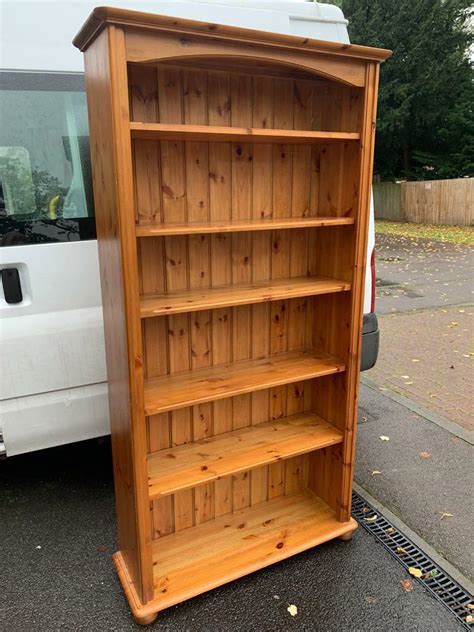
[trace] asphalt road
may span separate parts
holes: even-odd
[[[355,478],[360,485],[390,510],[472,581],[474,572],[474,550],[472,546],[472,506],[474,483],[472,463],[473,447],[466,442],[420,415],[371,388],[361,384],[358,436]],[[380,436],[389,437],[389,441],[381,441]]]
[[[474,277],[472,273],[474,266],[474,250],[471,246],[444,242],[434,242],[430,240],[378,234],[376,252],[377,296],[376,310],[380,314],[470,303],[474,302]]]
[[[80,631],[139,630],[130,614],[110,557],[116,546],[113,490],[109,440],[99,445],[94,441],[9,459],[0,469],[0,496],[2,511],[0,526],[2,592],[1,628],[13,632],[68,630]],[[359,529],[351,542],[333,541],[161,613],[153,626],[154,630],[200,631],[307,630],[337,632],[414,630],[440,632],[462,629],[450,614],[414,581],[412,592],[405,592],[399,582],[410,577],[369,534]],[[286,608],[293,603],[299,611],[295,617],[290,616]]]
[[[466,576],[472,579],[474,572],[474,555],[470,537],[474,515],[472,509],[474,482],[473,445],[464,440],[469,432],[449,423],[450,432],[431,421],[431,411],[420,414],[390,399],[391,392],[385,388],[381,390],[361,385],[356,473],[356,481],[430,544]],[[474,292],[472,268],[474,250],[469,246],[377,234],[377,250],[376,267],[378,283],[376,309],[380,315],[395,314],[393,318],[385,318],[383,336],[390,336],[390,326],[402,317],[410,334],[406,339],[408,368],[416,351],[416,330],[418,319],[411,311],[429,308],[433,310],[472,303]],[[425,357],[437,357],[441,342],[433,334],[430,348],[424,349]],[[427,373],[438,368],[436,363],[428,364]],[[389,442],[382,442],[379,436],[389,436]],[[363,380],[371,377],[371,371],[363,374]]]

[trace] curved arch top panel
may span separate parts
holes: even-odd
[[[249,63],[255,61],[273,66],[281,66],[327,78],[352,86],[361,87],[365,86],[366,65],[363,60],[346,58],[324,54],[309,54],[304,51],[251,44],[242,45],[217,39],[203,38],[167,33],[161,33],[158,39],[154,34],[142,33],[133,30],[126,33],[126,49],[127,61],[138,63],[149,63],[161,61],[208,60],[218,60],[231,63],[244,60]]]

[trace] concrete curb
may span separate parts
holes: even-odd
[[[468,303],[457,303],[442,305],[437,305],[425,307],[414,308],[406,310],[399,310],[392,312],[381,313],[377,312],[377,319],[384,319],[399,315],[417,314],[418,313],[434,311],[443,311],[467,308],[473,308],[474,304],[470,302]],[[401,284],[392,284],[394,285],[378,286],[385,288],[395,288],[402,287],[406,289],[408,287]]]
[[[466,577],[454,566],[437,552],[434,548],[418,535],[399,518],[377,500],[368,492],[355,481],[353,485],[355,491],[366,500],[398,530],[402,533],[416,545],[442,569],[447,574],[461,586],[466,591],[472,595],[474,592],[474,586],[467,577]]]
[[[382,387],[387,390],[381,390],[381,386],[374,381],[364,376],[361,376],[361,383],[384,396],[398,403],[408,409],[440,427],[469,444],[474,446],[474,432],[464,428],[444,417],[432,411],[428,410],[419,404],[408,398],[395,392],[387,387]]]

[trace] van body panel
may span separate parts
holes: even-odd
[[[23,298],[19,304],[6,304],[0,283],[0,343],[2,350],[0,358],[0,425],[8,456],[109,434],[105,359],[97,241],[90,238],[82,241],[67,241],[60,243],[31,243],[24,245],[5,245],[0,248],[0,268],[18,268]],[[38,79],[49,73],[47,80],[52,84],[52,75],[83,75],[83,57],[72,45],[72,39],[97,3],[86,0],[72,0],[67,2],[36,0],[0,0],[3,25],[1,71],[37,73]],[[304,0],[228,0],[175,2],[111,0],[108,5],[210,22],[348,43],[347,21],[338,7]],[[370,259],[375,240],[373,212],[371,212],[364,310],[371,311],[371,289]],[[23,155],[21,147],[15,150],[21,160]],[[77,172],[79,154],[72,172]],[[77,139],[85,133],[78,130]]]
[[[3,439],[6,449],[7,456],[11,456],[83,440],[104,436],[110,433],[108,409],[107,384],[103,383],[17,398],[0,402],[0,414],[2,421]]]

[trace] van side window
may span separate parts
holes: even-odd
[[[78,74],[1,72],[0,80],[0,244],[4,246],[37,243],[76,241],[95,238],[95,229],[86,102],[83,76]]]

